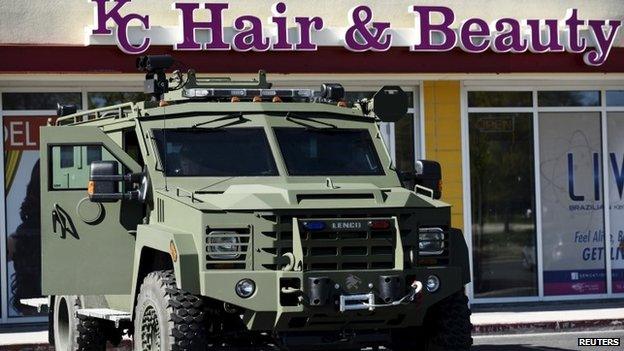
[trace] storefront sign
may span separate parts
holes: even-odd
[[[273,15],[266,23],[254,15],[243,15],[236,17],[230,27],[223,22],[223,14],[230,6],[226,3],[198,3],[174,2],[171,9],[179,13],[179,25],[175,28],[154,27],[148,15],[132,12],[125,8],[132,0],[91,0],[95,6],[94,26],[90,29],[90,36],[114,36],[119,48],[130,55],[144,53],[154,42],[161,44],[168,41],[177,50],[300,51],[316,50],[318,46],[332,46],[341,45],[353,52],[374,51],[385,51],[394,46],[405,46],[414,52],[445,52],[458,47],[469,53],[479,53],[489,50],[499,53],[520,53],[528,51],[535,53],[559,52],[582,53],[586,64],[595,66],[603,64],[607,58],[622,24],[622,20],[581,20],[577,9],[569,9],[562,19],[527,19],[501,18],[490,23],[480,18],[462,19],[458,28],[452,27],[457,19],[452,9],[441,6],[410,6],[407,10],[415,16],[415,28],[393,28],[390,22],[375,22],[372,8],[365,5],[353,7],[344,18],[349,25],[345,28],[325,28],[323,18],[318,16],[288,18],[286,5],[280,1],[272,6]],[[199,21],[194,18],[198,13],[209,14],[210,21]],[[112,23],[116,24],[116,31],[107,26]],[[433,22],[434,17],[442,18],[441,22]]]

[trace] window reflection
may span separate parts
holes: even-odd
[[[469,120],[472,224],[474,277],[474,297],[537,296],[535,215],[533,139],[532,114],[506,113],[493,114],[487,113],[470,113]]]
[[[57,110],[57,103],[64,104],[72,104],[81,107],[82,103],[81,93],[77,92],[78,93],[2,93],[2,110]]]
[[[97,108],[119,104],[127,102],[137,102],[144,101],[146,95],[142,92],[89,92],[88,95],[88,108],[90,109]]]
[[[532,92],[528,91],[472,91],[468,93],[468,103],[469,107],[532,107]]]
[[[538,94],[538,105],[544,107],[553,107],[558,106],[562,107],[567,106],[600,106],[600,91],[540,91]]]
[[[620,90],[618,91],[607,91],[606,94],[606,100],[607,106],[624,106],[624,90]]]

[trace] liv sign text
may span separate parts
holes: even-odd
[[[273,15],[265,21],[254,15],[242,15],[235,18],[232,23],[224,23],[224,14],[229,8],[228,3],[198,3],[174,2],[171,9],[179,13],[179,21],[172,44],[176,50],[297,51],[313,51],[323,45],[341,45],[354,52],[385,51],[394,46],[406,46],[411,51],[445,52],[458,47],[469,53],[481,53],[489,50],[500,53],[520,53],[528,51],[535,53],[562,52],[582,54],[585,64],[597,66],[603,64],[607,59],[622,25],[622,20],[583,19],[577,9],[570,9],[558,19],[527,19],[501,18],[491,22],[478,18],[458,19],[451,8],[440,6],[411,6],[406,10],[414,16],[415,24],[413,28],[393,28],[390,22],[375,21],[373,9],[364,5],[353,7],[345,16],[345,28],[337,29],[326,28],[322,16],[288,18],[287,7],[283,2],[276,2],[272,8]],[[144,53],[152,44],[156,35],[149,16],[129,11],[124,7],[133,0],[91,0],[95,7],[94,25],[89,34],[93,36],[114,36],[119,48],[130,55]],[[196,13],[205,12],[211,20],[205,21],[196,20]],[[136,28],[141,30],[131,35]]]

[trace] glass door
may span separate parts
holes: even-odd
[[[529,113],[470,113],[469,118],[472,227],[473,247],[474,297],[487,297],[536,296],[538,292],[537,286],[536,263],[535,209],[533,155],[533,116]]]

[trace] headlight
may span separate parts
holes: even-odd
[[[445,240],[444,231],[440,228],[419,228],[419,254],[424,256],[431,255],[438,255],[443,253],[445,247],[444,244],[444,238]]]
[[[209,257],[213,259],[226,260],[236,259],[240,257],[242,253],[239,239],[236,232],[222,231],[211,231],[207,237],[207,252]]]

